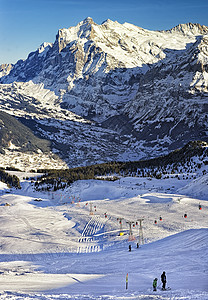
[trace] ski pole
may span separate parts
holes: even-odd
[[[126,289],[128,289],[128,274],[127,272],[126,279]]]

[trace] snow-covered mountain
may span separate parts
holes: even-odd
[[[138,159],[157,155],[184,145],[190,140],[207,140],[208,61],[208,27],[190,23],[179,25],[167,31],[152,31],[141,28],[128,23],[121,24],[108,20],[99,25],[95,23],[91,18],[87,18],[76,26],[59,30],[54,43],[43,43],[36,51],[29,54],[27,60],[19,60],[13,67],[7,75],[1,77],[0,93],[1,97],[0,108],[21,118],[22,122],[32,128],[44,137],[51,140],[55,151],[62,154],[70,166],[112,160]]]

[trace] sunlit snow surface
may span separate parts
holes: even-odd
[[[0,299],[107,299],[208,299],[208,188],[206,175],[194,181],[172,178],[161,180],[142,178],[122,178],[118,181],[112,182],[98,180],[80,181],[76,182],[67,190],[47,193],[35,192],[30,181],[24,179],[26,174],[22,174],[22,190],[9,190],[3,182],[0,186],[1,191],[0,202],[0,226],[1,230],[0,241]],[[135,221],[142,218],[144,244],[137,248],[139,226],[131,227],[136,241],[128,242],[128,225],[125,221]],[[168,285],[172,288],[168,291],[161,291],[160,275],[166,270]],[[158,280],[158,292],[152,292],[152,282],[156,276]],[[124,235],[119,237],[119,226],[118,217],[124,218],[122,222]],[[128,290],[125,282],[127,272],[129,276]],[[132,247],[132,252],[127,251],[130,243]]]

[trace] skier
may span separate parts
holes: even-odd
[[[161,280],[163,285],[162,286],[162,290],[165,290],[166,288],[166,276],[165,271],[164,271],[161,276]]]
[[[157,280],[159,279],[155,278],[153,281],[153,291],[157,291]]]

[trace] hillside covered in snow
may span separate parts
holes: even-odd
[[[38,174],[14,171],[9,173],[20,177],[21,189],[9,188],[1,182],[0,189],[1,230],[0,241],[0,299],[15,300],[26,299],[30,300],[35,299],[47,300],[62,299],[85,299],[89,300],[102,299],[124,299],[128,300],[145,299],[157,299],[161,300],[176,299],[195,299],[206,300],[208,296],[208,268],[208,220],[208,202],[207,175],[200,176],[197,172],[197,181],[190,177],[180,181],[174,176],[158,180],[150,177],[121,177],[117,181],[89,180],[80,180],[61,190],[53,191],[37,191],[34,187],[34,178],[42,174]],[[164,270],[167,276],[167,286],[172,290],[162,291],[160,277]],[[151,291],[154,277],[158,277],[158,287],[156,292]],[[128,272],[128,287],[126,290],[126,278]],[[193,194],[198,190],[200,194]]]

